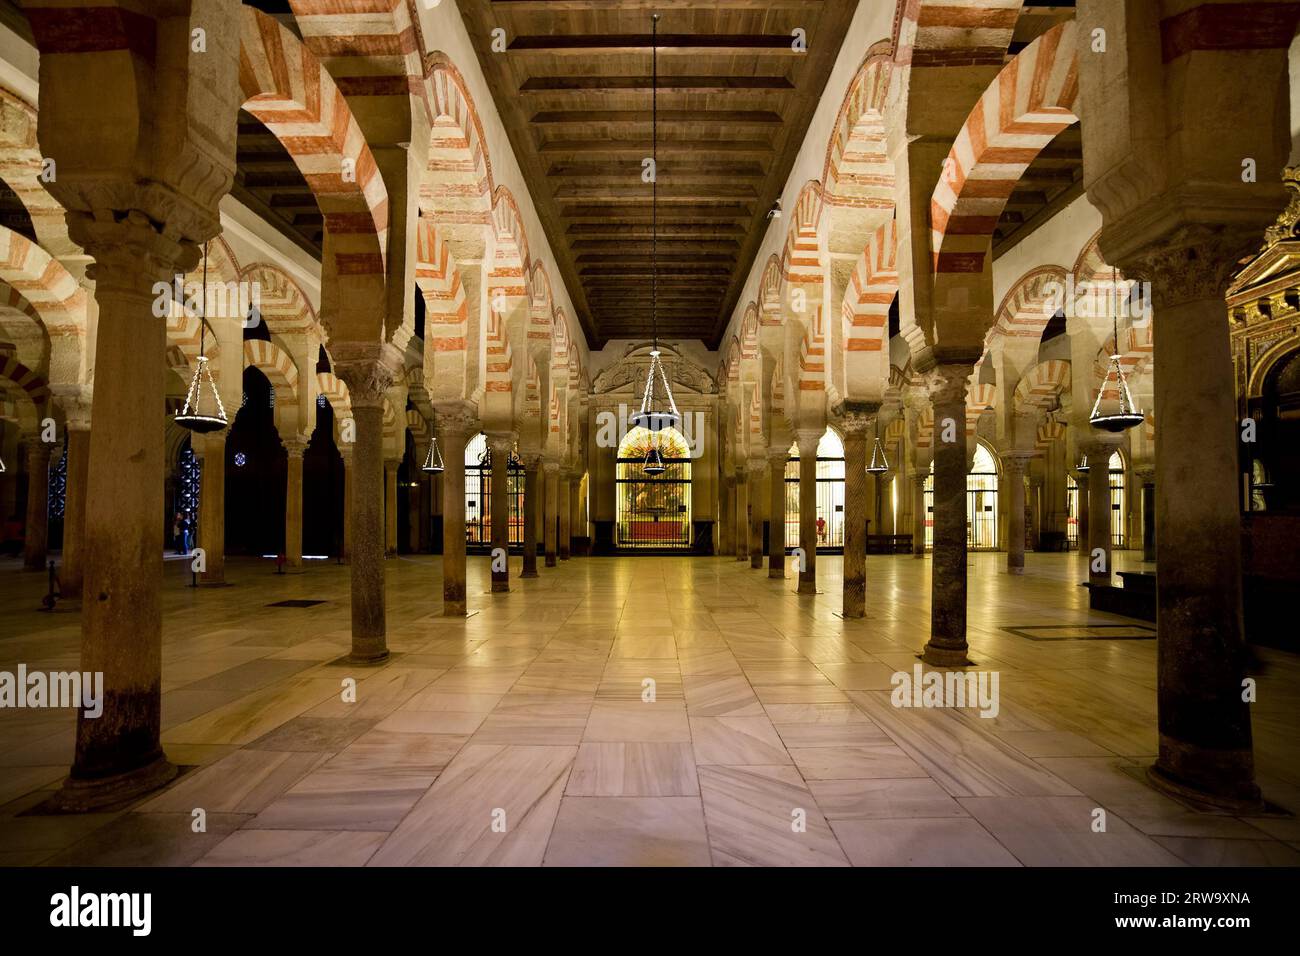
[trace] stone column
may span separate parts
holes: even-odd
[[[226,582],[224,574],[224,540],[226,439],[228,432],[224,430],[201,435],[192,435],[191,448],[201,460],[198,533],[195,545],[204,551],[204,570],[198,576],[198,584],[205,586],[224,586]]]
[[[385,485],[395,493],[395,484],[385,482],[385,462],[383,456],[383,413],[385,396],[402,364],[400,353],[390,344],[339,342],[334,344],[335,374],[348,385],[355,428],[350,504],[352,516],[351,577],[351,606],[352,646],[349,660],[363,665],[387,660],[384,565],[385,543]]]
[[[770,479],[769,492],[769,524],[768,577],[785,580],[785,513],[786,505],[785,472],[788,455],[787,451],[769,452],[768,463]]]
[[[411,553],[419,553],[421,549],[421,532],[423,508],[423,484],[422,475],[412,466],[410,470],[412,474],[421,476],[408,481],[408,545]]]
[[[545,567],[555,567],[557,562],[558,514],[559,488],[559,463],[552,461],[545,461],[543,465],[545,494],[545,518],[544,537]]]
[[[730,555],[735,553],[735,524],[734,517],[735,501],[733,492],[735,484],[735,476],[723,473],[719,486],[718,555]]]
[[[1018,575],[1024,573],[1025,559],[1026,522],[1025,518],[1026,504],[1025,478],[1032,455],[1011,452],[1003,458],[1004,473],[1008,486],[1007,565],[1007,573]]]
[[[1088,558],[1090,538],[1089,517],[1090,489],[1089,477],[1091,473],[1091,466],[1088,471],[1076,472],[1076,512],[1078,547],[1078,555],[1084,559]]]
[[[966,413],[965,401],[970,367],[963,365],[939,365],[930,375],[930,396],[934,411],[934,503],[931,584],[931,636],[922,655],[924,662],[936,667],[957,667],[969,664],[966,636],[967,544],[967,490],[968,456],[965,431]]]
[[[811,595],[817,593],[816,582],[816,560],[817,544],[816,519],[816,477],[817,471],[816,452],[824,431],[813,429],[800,429],[797,433],[797,445],[799,453],[799,497],[800,505],[799,536],[802,559],[799,574],[798,593]]]
[[[384,536],[384,552],[386,556],[391,557],[396,555],[398,547],[397,530],[398,526],[397,505],[397,475],[400,461],[395,459],[385,459],[383,463]]]
[[[90,438],[90,420],[88,412],[85,417],[69,418],[67,424],[68,443],[62,562],[59,573],[60,585],[64,600],[81,602],[84,570],[83,558],[86,503],[86,491]]]
[[[1118,445],[1118,439],[1092,441],[1085,449],[1089,463],[1089,533],[1086,547],[1089,572],[1088,580],[1089,586],[1109,586],[1112,582],[1112,513],[1109,471],[1109,460]]]
[[[568,472],[560,472],[557,490],[557,511],[559,520],[558,535],[558,556],[561,561],[566,561],[570,559],[571,513],[571,496],[570,489],[571,477]]]
[[[1042,476],[1030,474],[1029,483],[1028,514],[1029,523],[1028,536],[1031,547],[1036,550],[1041,547],[1043,492],[1044,480]]]
[[[736,474],[734,489],[735,560],[748,562],[750,542],[749,490],[748,475],[742,469]]]
[[[1134,475],[1140,490],[1142,539],[1143,549],[1143,562],[1148,563],[1156,561],[1155,532],[1155,497],[1154,464],[1145,464],[1134,468]]]
[[[285,520],[285,570],[291,573],[303,571],[302,543],[303,533],[303,457],[308,443],[301,439],[292,439],[284,442],[287,455]]]
[[[508,565],[509,543],[509,507],[508,484],[509,460],[514,444],[514,434],[493,432],[488,434],[491,462],[490,519],[492,554],[491,569],[491,590],[495,593],[510,591]],[[498,555],[505,555],[504,561],[498,562]],[[504,565],[498,570],[498,564]]]
[[[465,448],[470,435],[476,431],[476,423],[470,410],[458,402],[435,406],[435,421],[439,444],[444,458],[443,487],[443,617],[464,617],[467,613],[466,584],[466,553]]]
[[[868,427],[880,408],[877,403],[854,403],[853,407],[846,407],[841,413],[845,461],[845,495],[842,606],[842,617],[847,618],[865,617],[867,506]]]
[[[1159,429],[1155,450],[1156,482],[1156,534],[1161,552],[1157,576],[1157,643],[1159,754],[1151,778],[1164,787],[1227,806],[1258,807],[1261,795],[1255,781],[1249,705],[1241,699],[1248,658],[1243,629],[1241,536],[1238,491],[1237,416],[1225,289],[1234,263],[1247,246],[1202,227],[1184,229],[1156,247],[1132,272],[1151,281],[1155,321],[1155,416]]]
[[[541,507],[542,485],[541,474],[542,460],[540,456],[532,455],[524,459],[525,473],[524,518],[523,566],[521,578],[538,578],[537,563],[537,538],[538,518]]]
[[[41,440],[38,433],[25,445],[25,465],[28,478],[27,508],[24,547],[24,565],[27,570],[42,571],[46,569],[48,538],[49,472],[52,445]]]
[[[351,496],[354,480],[354,459],[352,446],[346,444],[339,447],[344,469],[343,524],[342,563],[349,564],[351,560],[352,546],[352,519]]]
[[[81,670],[103,674],[103,713],[91,720],[78,708],[75,755],[70,775],[56,801],[65,809],[83,811],[124,801],[165,783],[177,774],[160,744],[163,526],[165,323],[154,316],[152,286],[194,266],[197,250],[166,235],[145,214],[133,211],[117,217],[68,212],[71,236],[95,260],[90,269],[99,310],[95,359],[96,383],[93,398],[93,420],[105,424],[90,433],[85,496]],[[222,496],[217,492],[213,506],[220,509]]]
[[[573,544],[575,538],[585,537],[585,528],[582,521],[580,494],[582,475],[578,471],[571,475],[569,483],[569,504],[568,511],[570,523],[569,537],[570,547],[570,554],[577,554]]]
[[[768,463],[762,458],[751,458],[748,463],[750,488],[749,501],[750,518],[749,543],[750,565],[751,569],[761,569],[763,565],[763,537],[764,513],[762,491],[762,479]]]
[[[928,516],[926,511],[925,494],[925,483],[929,476],[929,470],[915,469],[911,474],[913,502],[913,558],[923,559],[926,553],[926,524]]]

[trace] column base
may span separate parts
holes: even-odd
[[[815,582],[808,582],[800,581],[797,589],[797,593],[803,595],[815,595],[821,593],[817,588]]]
[[[220,588],[232,586],[232,584],[224,580],[216,581],[205,581],[201,579],[197,582],[197,586],[201,588]]]
[[[749,556],[746,554],[735,554],[735,560],[741,562],[745,562],[749,561]]]
[[[494,581],[491,584],[491,593],[507,593],[511,590],[508,582]]]
[[[444,605],[442,615],[444,617],[466,617],[467,606],[465,602],[461,601],[450,601],[444,600]]]
[[[926,557],[926,552],[924,548],[920,549],[913,549],[912,556],[917,559],[922,559]]]
[[[785,580],[786,576],[783,568],[768,568],[768,575],[769,579],[778,580]]]
[[[1160,743],[1160,754],[1156,763],[1147,769],[1147,779],[1156,789],[1183,800],[1212,809],[1225,810],[1235,813],[1259,813],[1265,808],[1260,790],[1253,780],[1253,755],[1250,750],[1211,754],[1201,749],[1170,740],[1162,735]],[[1214,763],[1209,772],[1197,767],[1195,775],[1203,778],[1201,782],[1191,782],[1192,773],[1180,773],[1167,765],[1193,761]]]
[[[549,554],[545,556],[544,567],[555,567],[557,564],[557,559],[555,555],[549,555]]]
[[[530,578],[535,578],[539,577],[539,573],[535,570],[526,570],[521,573],[520,577],[525,579]]]
[[[368,650],[354,648],[347,656],[348,663],[364,666],[371,666],[384,663],[389,659],[390,653],[387,648]]]
[[[970,660],[967,653],[968,647],[955,648],[938,646],[931,642],[927,642],[920,657],[923,662],[934,667],[946,668],[971,666],[975,663]]]
[[[163,787],[177,776],[178,768],[166,759],[165,755],[161,755],[147,765],[125,773],[88,780],[82,780],[69,776],[58,791],[46,802],[46,807],[60,813],[86,813],[126,804],[141,796]]]
[[[287,567],[283,570],[283,574],[290,575],[299,575],[305,573],[305,568],[300,566],[298,567]]]
[[[1008,574],[1019,575],[1023,575],[1025,570],[1023,566],[1017,567],[1012,566],[1006,569]]]
[[[751,557],[750,565],[752,570],[762,570],[763,564],[762,556],[755,557]]]

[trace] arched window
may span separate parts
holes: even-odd
[[[844,543],[844,482],[845,474],[843,442],[835,431],[828,428],[820,440],[817,449],[817,546],[819,551],[841,551]],[[785,547],[790,548],[799,547],[799,457],[797,443],[791,445],[785,473],[786,491],[786,510]]]
[[[616,547],[632,549],[688,549],[692,543],[691,502],[691,461],[689,447],[681,433],[670,428],[654,433],[640,426],[629,431],[618,449],[616,480],[617,502]],[[656,446],[666,468],[661,475],[648,475],[645,471],[645,458]]]
[[[1111,540],[1112,548],[1127,548],[1126,522],[1127,510],[1124,461],[1120,453],[1117,451],[1112,454],[1108,464],[1111,513]]]
[[[466,526],[467,548],[491,548],[491,452],[485,433],[479,433],[466,446],[464,456],[465,470]],[[524,489],[525,484],[524,469],[519,459],[512,452],[507,469],[508,541],[509,547],[522,549],[523,541]]]
[[[996,461],[987,447],[981,442],[977,442],[971,468],[967,477],[967,550],[997,550],[998,501],[998,474]],[[932,461],[930,474],[925,484],[926,530],[926,548],[933,546],[934,475]]]

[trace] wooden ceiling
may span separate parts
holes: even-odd
[[[598,349],[610,338],[643,338],[651,333],[651,186],[642,181],[642,161],[651,150],[651,11],[659,12],[658,326],[666,339],[698,338],[716,348],[764,235],[767,214],[783,188],[856,6],[846,0],[553,0],[457,0],[590,346]],[[505,30],[506,52],[491,50],[495,29]],[[797,29],[804,30],[806,53],[793,50]]]
[[[278,139],[256,118],[243,110],[239,110],[236,146],[236,172],[231,195],[261,215],[279,231],[318,259],[322,256],[323,218],[313,192],[290,155]]]

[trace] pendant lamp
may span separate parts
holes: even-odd
[[[1108,432],[1119,433],[1134,427],[1144,421],[1145,416],[1141,409],[1136,407],[1123,371],[1119,354],[1117,320],[1118,304],[1114,303],[1113,313],[1114,353],[1110,356],[1109,367],[1099,390],[1090,415],[1089,421],[1092,426]],[[1111,388],[1118,393],[1118,408],[1115,412],[1103,413],[1101,409],[1102,398]],[[1116,275],[1113,269],[1112,288],[1117,288]]]
[[[643,469],[644,473],[651,476],[656,476],[662,474],[666,471],[666,465],[664,461],[657,445],[652,445],[645,458]]]
[[[877,417],[876,422],[876,433],[871,457],[866,469],[868,473],[876,475],[885,473],[889,471],[889,465],[885,451],[879,435],[879,421]]]
[[[435,435],[431,440],[426,458],[421,470],[426,473],[437,474],[444,472],[443,460],[437,442]]]
[[[205,353],[206,331],[206,297],[208,244],[204,243],[203,265],[203,292],[200,308],[200,353],[197,358],[195,372],[189,387],[183,409],[174,416],[175,423],[195,433],[207,433],[224,429],[229,423],[228,418],[214,381]]]
[[[1089,470],[1087,455],[1083,454],[1078,465],[1077,465],[1075,470],[1080,473],[1086,474]]]
[[[652,18],[652,190],[652,317],[653,343],[651,353],[651,361],[643,398],[640,408],[629,416],[629,424],[656,432],[669,428],[679,428],[682,420],[675,403],[667,377],[661,362],[657,336],[657,24],[660,16],[653,13]]]

